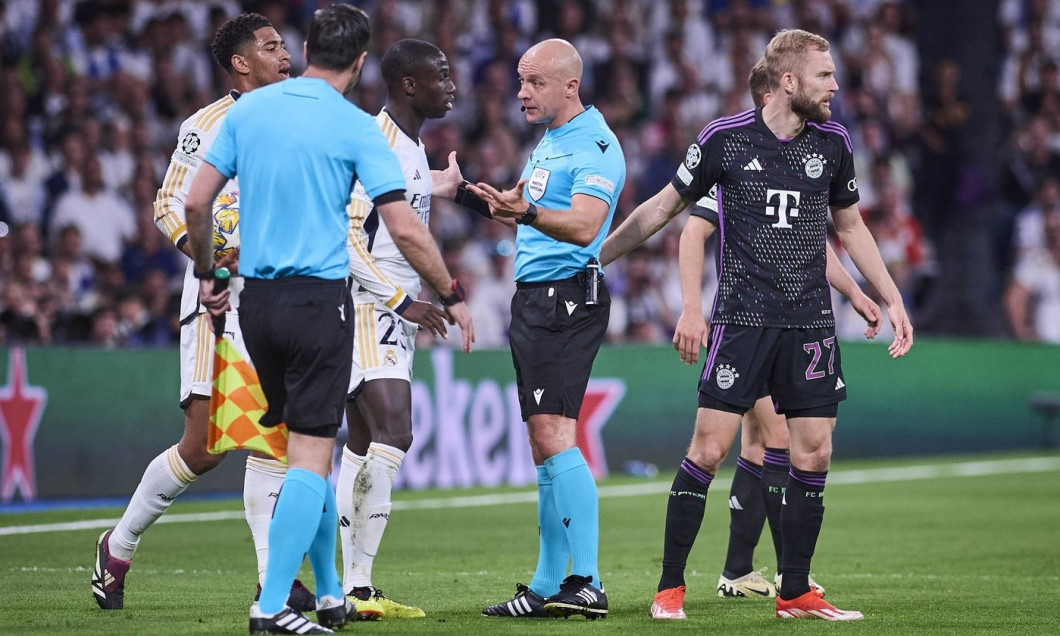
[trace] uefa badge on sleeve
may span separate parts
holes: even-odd
[[[686,153],[685,162],[686,167],[691,170],[698,166],[702,157],[702,152],[698,144],[693,143],[689,147]]]

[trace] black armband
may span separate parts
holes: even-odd
[[[516,222],[518,224],[531,226],[537,218],[538,212],[536,205],[530,203],[528,208],[524,215],[517,219]]]
[[[453,279],[451,287],[452,294],[445,296],[439,295],[439,299],[442,305],[447,308],[465,300],[465,292],[462,286],[457,279]]]
[[[454,198],[454,202],[488,219],[492,219],[492,215],[490,211],[488,203],[473,193],[467,190],[466,187],[470,182],[464,180],[458,187]]]
[[[193,271],[193,275],[196,279],[203,280],[214,280],[216,272],[216,268],[211,267],[210,269],[204,272]]]

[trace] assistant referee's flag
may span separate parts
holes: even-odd
[[[258,422],[267,409],[267,403],[256,372],[230,339],[224,339],[224,315],[214,318],[214,330],[215,338],[212,387],[210,403],[210,419],[208,428],[207,451],[213,455],[236,449],[246,449],[260,451],[286,463],[288,431],[284,423],[274,427],[261,426]],[[217,271],[214,289],[223,290],[228,284],[228,272],[222,268]]]

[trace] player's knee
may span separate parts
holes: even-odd
[[[404,452],[408,452],[411,447],[413,440],[413,434],[411,430],[405,431],[387,431],[379,435],[377,439],[372,440],[398,449]]]
[[[832,453],[830,444],[821,444],[810,448],[804,449],[798,452],[793,451],[791,455],[791,461],[793,466],[802,470],[817,472],[824,472],[828,470]]]
[[[718,471],[727,454],[727,450],[716,444],[704,443],[699,444],[693,443],[688,450],[687,456],[699,467],[709,473],[714,474]]]
[[[183,439],[181,443],[178,447],[178,451],[182,459],[190,470],[196,475],[201,475],[211,470],[221,463],[226,454],[211,454],[206,451],[205,445],[184,443]]]

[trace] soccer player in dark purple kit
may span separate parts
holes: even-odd
[[[804,30],[784,30],[774,35],[765,52],[771,98],[764,107],[711,122],[691,145],[671,184],[638,207],[607,241],[621,254],[639,244],[716,185],[721,243],[718,293],[715,300],[707,358],[699,383],[697,420],[689,450],[676,475],[668,502],[662,574],[651,613],[659,619],[683,616],[684,565],[703,518],[708,487],[731,446],[741,418],[768,386],[777,408],[787,418],[790,435],[790,469],[782,515],[783,581],[775,606],[777,617],[860,620],[862,613],[837,609],[811,590],[808,576],[824,513],[823,493],[831,455],[831,437],[839,406],[846,394],[826,275],[826,228],[830,209],[837,234],[859,270],[882,298],[896,335],[887,352],[895,358],[905,355],[913,344],[913,330],[898,291],[857,208],[859,198],[849,135],[841,125],[831,122],[830,102],[838,89],[828,41]]]

